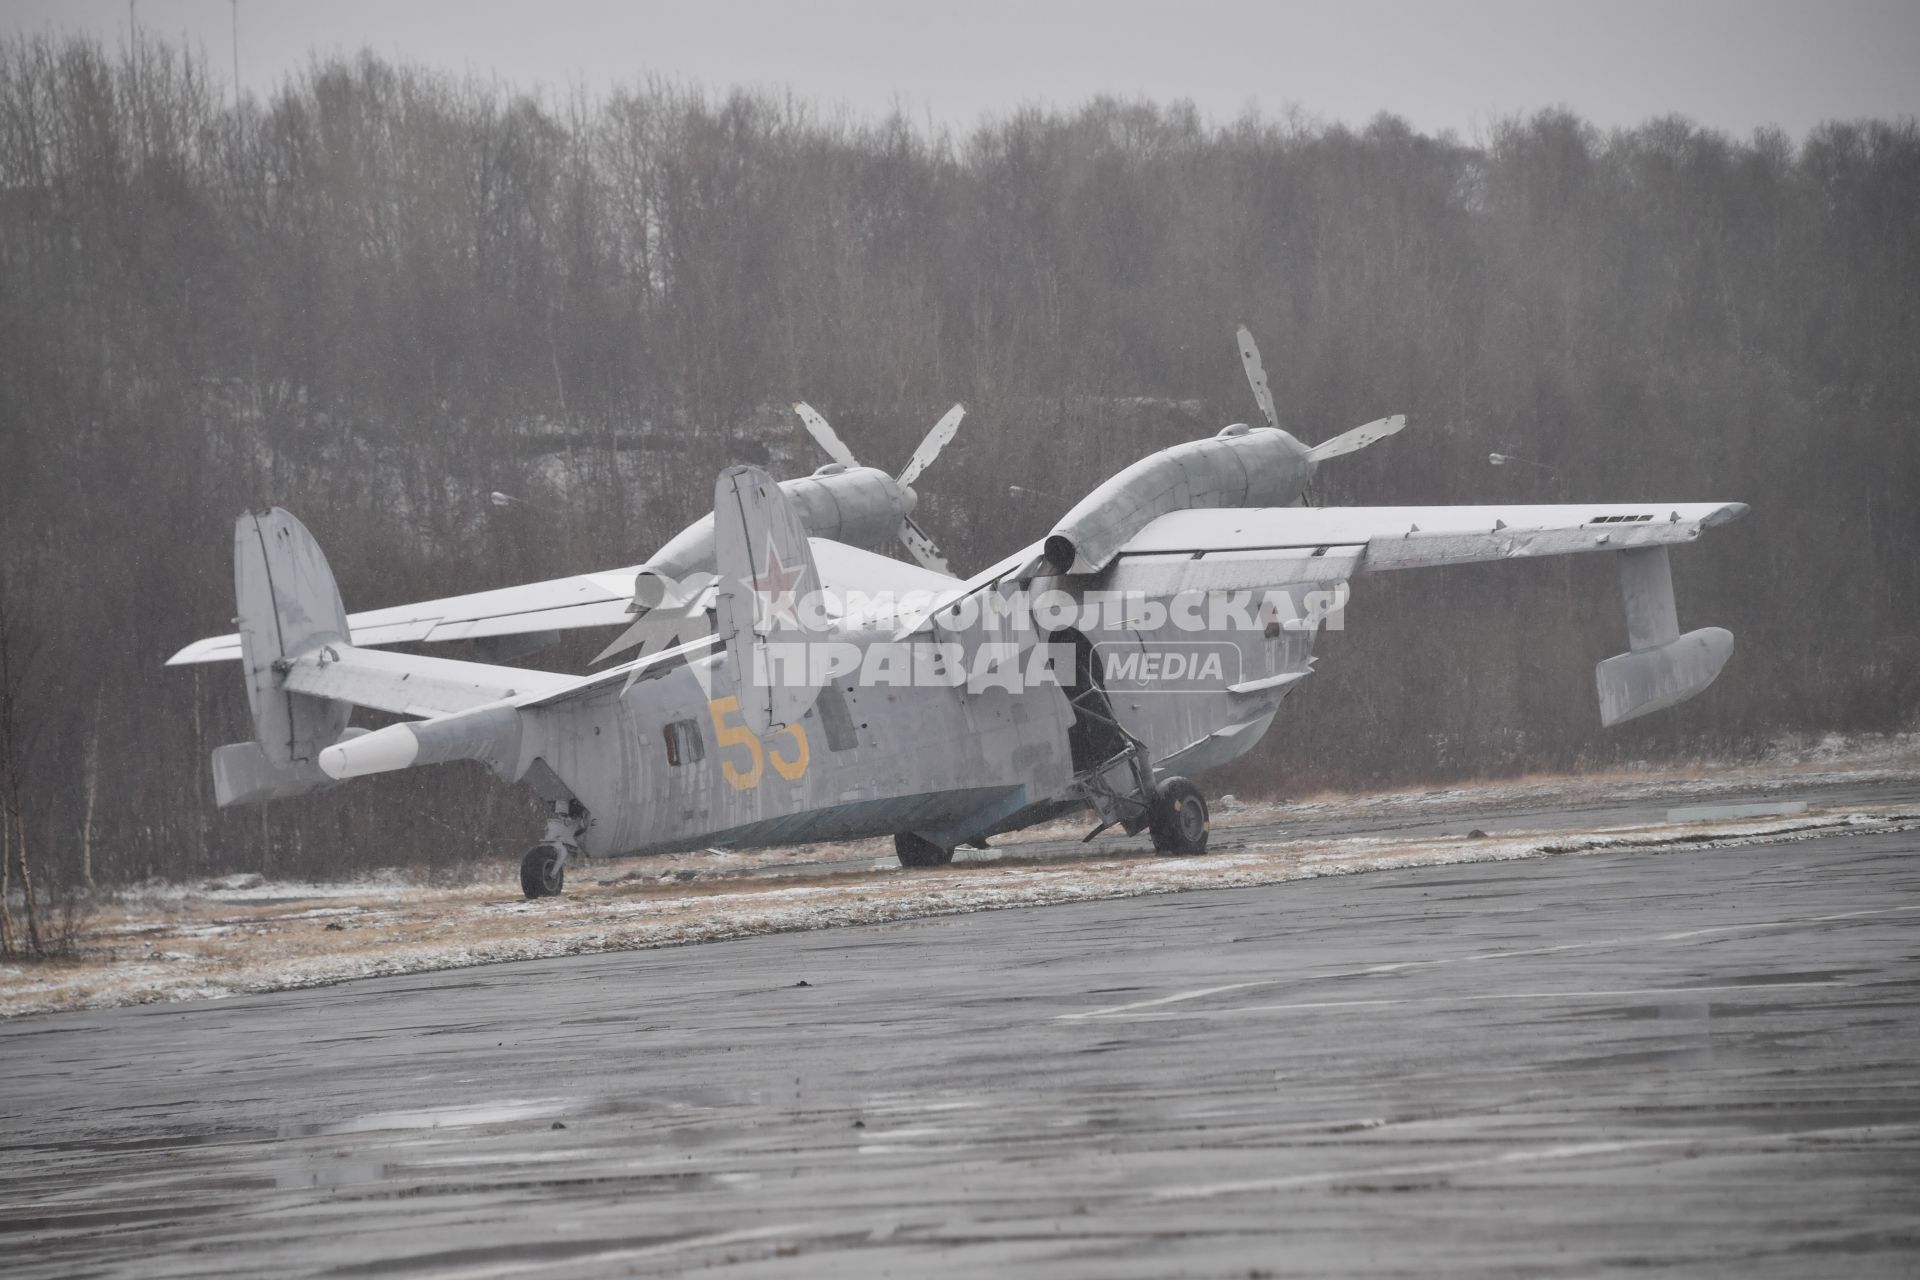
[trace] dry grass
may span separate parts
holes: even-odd
[[[887,841],[781,849],[648,856],[573,869],[563,898],[526,902],[511,868],[493,868],[466,880],[426,884],[390,876],[348,885],[230,884],[226,887],[151,886],[100,899],[78,937],[76,958],[0,967],[0,1015],[303,987],[377,974],[427,971],[509,960],[657,946],[1004,907],[1256,884],[1398,866],[1502,859],[1625,845],[1653,848],[1677,840],[1755,843],[1846,829],[1846,815],[1812,815],[1787,821],[1649,826],[1603,833],[1539,830],[1477,840],[1461,834],[1415,838],[1256,838],[1251,831],[1291,815],[1338,828],[1341,817],[1470,815],[1496,805],[1546,801],[1572,809],[1620,800],[1621,777],[1516,779],[1480,787],[1223,806],[1215,822],[1215,851],[1196,859],[1155,859],[1140,841],[1101,840],[1080,850],[1037,849],[1036,841],[1078,838],[1084,822],[1059,823],[995,842],[994,850],[944,868],[905,873],[893,864]],[[1920,779],[1920,760],[1911,752],[1871,759],[1631,775],[1634,798],[1663,793],[1679,800],[1821,781]],[[1905,818],[1884,808],[1878,822]]]

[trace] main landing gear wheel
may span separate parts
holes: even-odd
[[[1210,826],[1206,802],[1200,789],[1186,778],[1176,776],[1165,779],[1156,786],[1149,810],[1149,825],[1156,853],[1175,855],[1194,855],[1206,850]]]
[[[953,848],[945,848],[912,833],[902,833],[895,836],[896,854],[901,865],[910,868],[922,868],[951,864],[954,852]]]
[[[521,883],[523,892],[528,899],[560,895],[564,886],[564,861],[558,848],[551,844],[542,844],[529,851],[523,860],[521,868]]]

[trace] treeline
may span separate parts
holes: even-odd
[[[1264,349],[1285,424],[1309,443],[1386,412],[1410,416],[1403,436],[1327,467],[1317,498],[1327,504],[1735,498],[1754,515],[1675,557],[1683,624],[1730,626],[1741,650],[1718,686],[1685,708],[1609,734],[1598,730],[1590,666],[1625,645],[1611,564],[1537,563],[1368,580],[1269,742],[1222,783],[1245,794],[1579,767],[1698,751],[1749,752],[1779,732],[1910,728],[1920,699],[1920,139],[1912,122],[1827,124],[1799,143],[1773,132],[1738,141],[1673,118],[1606,135],[1561,111],[1505,122],[1473,146],[1382,117],[1362,131],[1249,118],[1214,126],[1187,107],[1100,100],[1072,113],[1018,111],[962,136],[827,114],[793,99],[648,81],[608,96],[542,97],[368,57],[319,61],[270,98],[233,105],[200,59],[147,39],[128,57],[87,41],[34,38],[0,45],[0,567],[16,694],[7,727],[32,868],[61,882],[246,868],[311,873],[516,855],[538,828],[526,799],[459,765],[236,814],[213,809],[207,755],[249,731],[235,671],[159,665],[182,642],[229,627],[231,519],[249,505],[286,504],[320,535],[352,609],[635,562],[703,509],[717,468],[744,459],[794,475],[818,461],[783,406],[803,396],[826,412],[862,459],[893,470],[949,402],[971,407],[960,438],[923,481],[923,523],[967,571],[1040,534],[1075,496],[1142,453],[1255,415],[1231,338],[1245,319]]]

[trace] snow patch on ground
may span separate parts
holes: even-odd
[[[688,883],[609,868],[571,877],[565,897],[528,902],[506,880],[449,888],[407,884],[391,876],[360,884],[304,885],[274,884],[129,895],[104,914],[91,938],[92,953],[76,961],[0,968],[0,1015],[204,998],[318,986],[363,977],[417,973],[508,961],[731,939],[769,933],[1131,896],[1243,887],[1404,867],[1508,860],[1619,849],[1726,848],[1802,839],[1852,830],[1920,828],[1920,813],[1885,811],[1737,822],[1672,824],[1585,832],[1508,832],[1494,838],[1453,835],[1408,839],[1369,836],[1251,842],[1193,858],[1169,859],[1133,852],[1036,863],[982,860],[908,873],[894,866],[859,866],[787,880],[762,874]],[[1218,824],[1215,838],[1230,839],[1241,818]]]
[[[1411,866],[1495,861],[1619,849],[1727,848],[1810,838],[1862,828],[1896,830],[1920,825],[1920,816],[1891,807],[1594,829],[1576,811],[1628,803],[1659,808],[1736,794],[1747,800],[1817,788],[1920,781],[1920,735],[1846,739],[1833,735],[1777,745],[1764,763],[1521,779],[1365,795],[1314,795],[1287,801],[1246,801],[1223,795],[1214,806],[1214,849],[1200,858],[1162,859],[1112,837],[1081,847],[1088,820],[1079,817],[995,839],[992,851],[965,850],[953,866],[904,873],[894,862],[890,841],[650,855],[569,870],[567,895],[532,903],[521,898],[511,868],[464,885],[425,884],[393,871],[350,882],[293,884],[249,873],[179,884],[152,882],[120,891],[91,923],[78,959],[0,967],[0,1016],[263,992],[508,961],[729,939],[768,933],[1127,896],[1250,886]],[[1559,812],[1561,829],[1434,835],[1437,817],[1459,831],[1486,813]],[[1380,826],[1404,816],[1413,831],[1381,835]],[[1365,822],[1376,834],[1340,835],[1343,825]]]

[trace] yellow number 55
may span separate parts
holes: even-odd
[[[764,747],[762,741],[743,723],[729,723],[730,717],[737,716],[740,712],[737,696],[729,696],[709,701],[708,705],[717,743],[722,748],[745,747],[750,761],[747,768],[741,769],[732,758],[723,758],[721,764],[723,776],[735,790],[757,789],[762,780],[766,763],[771,762],[776,772],[787,781],[797,781],[806,771],[810,762],[810,749],[804,729],[797,723],[784,726],[780,733],[793,736],[794,752],[791,756]]]

